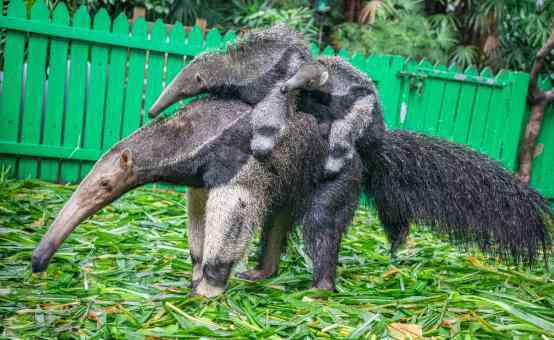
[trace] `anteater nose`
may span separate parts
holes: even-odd
[[[36,250],[32,256],[32,272],[35,273],[44,272],[46,269],[48,265],[48,260],[43,256],[39,254],[36,254]]]

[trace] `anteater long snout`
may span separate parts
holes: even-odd
[[[33,252],[32,259],[32,268],[33,272],[40,272],[45,271],[52,256],[62,243],[81,221],[90,215],[76,204],[74,196],[72,197],[58,214],[48,231]]]

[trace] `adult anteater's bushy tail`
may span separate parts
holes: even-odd
[[[368,196],[373,196],[379,215],[391,244],[391,254],[404,242],[409,229],[409,222],[431,227],[433,231],[448,235],[450,241],[462,246],[476,245],[485,253],[516,263],[533,263],[542,253],[546,260],[552,249],[552,241],[548,227],[552,220],[552,214],[546,200],[535,191],[521,182],[499,164],[463,146],[439,139],[403,131],[394,131],[385,133],[382,145],[376,148],[369,148],[362,154],[367,172],[365,189]]]

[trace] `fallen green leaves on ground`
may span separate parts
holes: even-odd
[[[35,181],[2,181],[0,191],[0,336],[7,338],[78,338],[85,337],[135,339],[154,337],[167,338],[213,337],[266,338],[392,338],[411,337],[501,338],[550,339],[554,337],[554,275],[546,273],[542,267],[530,269],[505,266],[471,253],[461,252],[422,229],[412,231],[410,241],[394,266],[390,264],[384,235],[373,212],[367,209],[360,209],[351,228],[342,245],[337,293],[328,294],[310,289],[310,269],[297,232],[293,236],[282,262],[280,274],[275,278],[256,283],[233,278],[225,295],[214,299],[188,298],[191,268],[186,239],[186,204],[181,194],[139,188],[106,208],[78,227],[54,257],[47,274],[33,275],[29,269],[32,250],[74,188]],[[253,244],[249,260],[251,266],[256,251]]]

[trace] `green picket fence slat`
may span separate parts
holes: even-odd
[[[471,146],[476,150],[481,151],[482,149],[482,143],[485,130],[488,112],[491,105],[491,101],[493,90],[492,88],[486,86],[478,85],[477,93],[471,116],[471,124],[468,132],[469,132],[466,143]],[[489,77],[492,75],[489,69],[484,69],[479,75]]]
[[[179,23],[174,25],[169,37],[169,44],[175,48],[184,49],[186,48],[189,51],[200,51],[202,45],[198,43],[198,35],[197,31],[192,31],[185,48],[186,33],[183,26]],[[167,59],[165,80],[166,86],[169,84],[184,65],[184,57],[181,55],[168,55]],[[175,103],[166,109],[165,112],[173,112],[181,103]]]
[[[450,81],[445,84],[443,97],[442,99],[440,112],[438,118],[436,130],[435,132],[437,136],[444,138],[450,139],[450,135],[452,130],[456,114],[459,105],[463,83]],[[451,65],[448,69],[449,74],[459,74],[458,69],[456,65]]]
[[[163,70],[165,58],[164,54],[155,51],[151,51],[148,57],[146,90],[144,108],[145,113],[144,116],[144,124],[148,123],[149,120],[147,112],[162,91],[163,79]],[[165,41],[166,37],[166,30],[165,25],[161,20],[157,20],[153,25],[150,40]]]
[[[20,143],[39,143],[41,134],[42,105],[45,80],[46,78],[45,73],[46,53],[48,41],[44,36],[36,35],[31,35],[28,44],[28,55],[26,72],[24,108],[21,120],[21,128]],[[38,165],[37,160],[31,159],[21,159],[19,165],[19,178],[34,178],[38,177]],[[33,7],[31,13],[31,19],[43,22],[48,22],[49,13],[46,5],[42,2],[37,2]]]
[[[472,114],[474,107],[478,86],[475,84],[462,85],[460,92],[459,100],[453,123],[453,128],[451,134],[451,139],[455,142],[465,144],[467,143],[467,136],[468,136],[470,127]],[[472,75],[477,75],[478,73],[476,69],[472,67],[468,67],[463,74]]]
[[[18,142],[18,133],[20,126],[19,122],[21,106],[22,90],[22,79],[24,59],[25,34],[15,31],[7,31],[4,53],[4,71],[2,99],[1,103],[0,111],[2,119],[0,119],[0,140]],[[20,1],[10,1],[8,8],[8,15],[17,18],[25,18],[26,14],[24,4]],[[2,165],[10,169],[10,174],[13,178],[17,173],[17,163],[15,157],[1,157]]]
[[[102,149],[107,150],[120,139],[120,134],[123,114],[124,92],[124,88],[126,72],[126,65],[128,53],[128,49],[121,47],[112,47],[110,50],[110,58],[108,72],[108,90],[106,96],[106,101],[105,116],[103,130]],[[129,31],[128,22],[124,14],[120,14],[114,21],[112,28],[113,34],[127,35]]]
[[[89,45],[80,41],[72,41],[70,48],[70,57],[67,109],[65,117],[63,140],[63,146],[72,146],[76,148],[82,147],[83,125],[83,116],[85,112],[85,101],[87,81],[87,65],[89,49]],[[61,176],[64,181],[75,182],[79,180],[80,168],[80,162],[72,160],[63,160],[61,166]],[[82,6],[77,11],[73,19],[73,26],[83,28],[90,28],[90,19],[86,7]],[[87,98],[90,100],[95,100],[95,98]]]
[[[493,93],[491,97],[491,106],[487,118],[482,148],[483,152],[492,158],[499,160],[500,136],[503,132],[504,127],[503,124],[508,113],[509,106],[508,104],[510,100],[509,96],[511,91],[508,89],[504,88],[500,90],[498,89],[493,90]],[[510,77],[507,71],[501,71],[497,76],[496,79],[501,82],[508,82]]]
[[[43,144],[54,146],[61,146],[62,138],[62,128],[63,122],[67,69],[68,40],[61,38],[52,38],[50,44],[48,74],[48,92],[47,96],[43,128]],[[56,159],[46,158],[41,161],[41,178],[48,181],[58,181],[59,168],[60,162]],[[61,25],[69,25],[69,14],[65,4],[59,3],[54,10],[52,17],[52,22]]]
[[[124,13],[112,20],[103,9],[91,19],[85,7],[80,7],[71,19],[64,3],[57,4],[51,16],[43,2],[36,2],[27,16],[23,0],[11,0],[5,16],[0,15],[0,26],[4,33],[4,75],[0,100],[0,166],[11,168],[10,177],[39,177],[49,181],[76,182],[89,172],[94,160],[115,143],[149,121],[147,112],[162,90],[193,57],[206,51],[223,49],[237,40],[237,34],[231,31],[223,34],[216,28],[204,33],[199,26],[186,28],[178,21],[168,34],[164,22],[156,21],[148,33],[144,19],[137,19],[131,27]],[[384,111],[385,121],[389,129],[408,129],[466,144],[500,161],[510,170],[514,170],[517,163],[517,152],[526,117],[526,92],[530,75],[521,72],[501,71],[496,77],[487,69],[480,71],[470,67],[462,72],[454,64],[449,67],[433,65],[427,61],[416,62],[399,56],[352,54],[346,50],[335,51],[332,47],[310,43],[312,56],[341,57],[366,74],[375,82]],[[554,197],[554,121],[554,108],[549,108],[539,140],[543,152],[538,154],[534,163],[532,184],[542,193]],[[167,108],[166,112],[171,112],[188,99]],[[546,89],[553,87],[548,80],[540,84]]]
[[[144,74],[146,55],[144,50],[130,50],[129,60],[127,68],[127,83],[126,90],[121,138],[124,138],[141,126],[141,114],[142,94],[144,87]],[[135,38],[140,38],[146,40],[146,31],[147,25],[144,19],[140,18],[133,23],[132,34]]]
[[[102,130],[104,118],[104,100],[107,88],[107,81],[108,49],[100,45],[92,45],[91,49],[89,78],[87,92],[87,104],[85,112],[85,120],[83,134],[83,148],[96,149],[100,150],[102,146]],[[93,30],[98,31],[109,32],[110,28],[110,19],[108,14],[103,8],[93,17]],[[84,178],[91,169],[93,164],[90,162],[82,162],[80,178]]]

